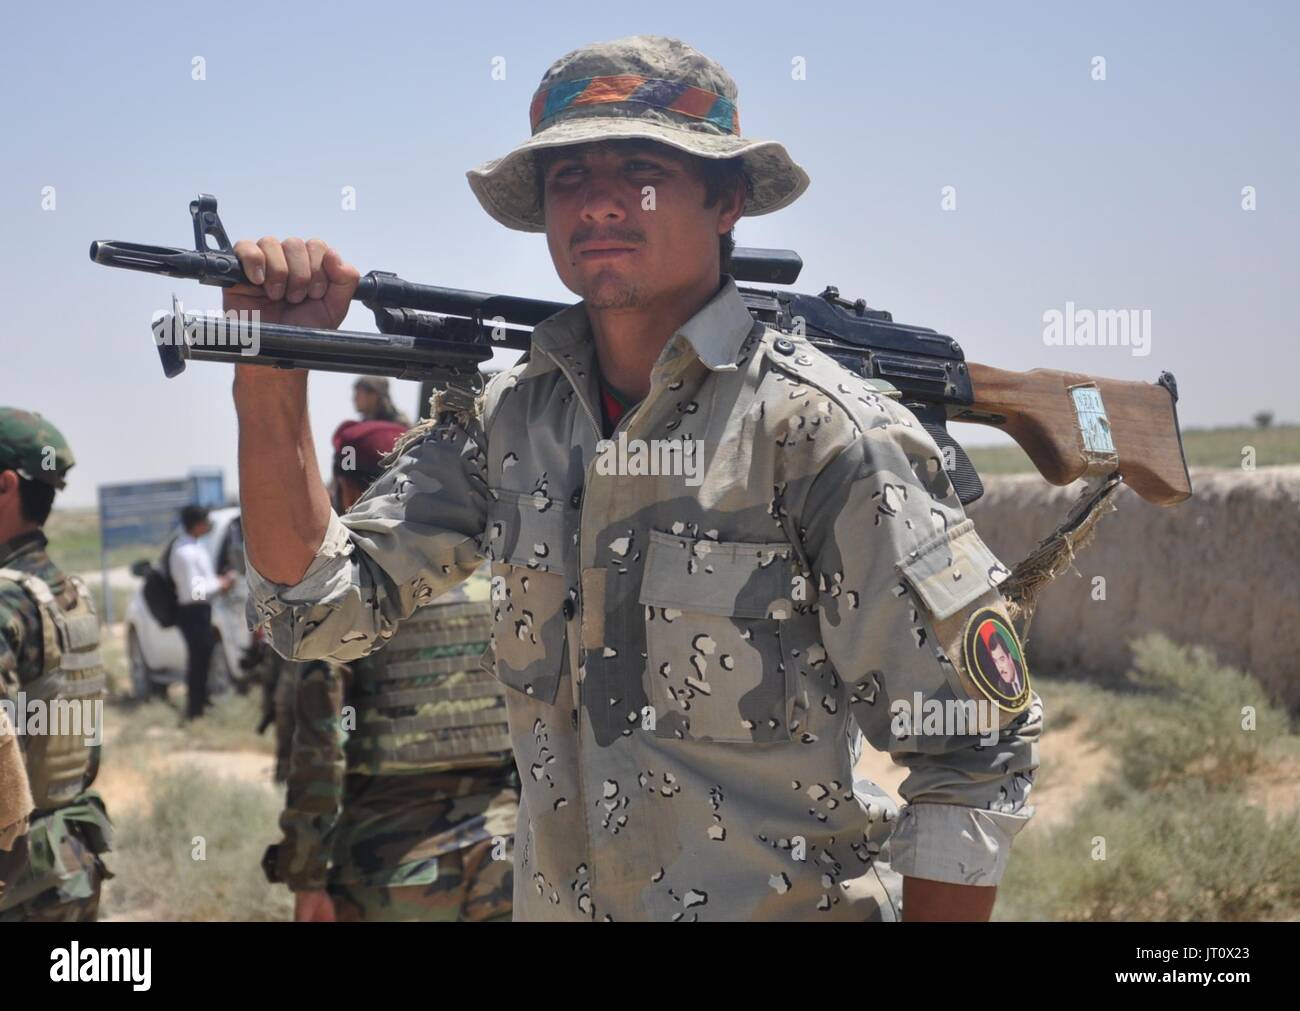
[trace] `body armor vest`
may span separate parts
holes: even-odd
[[[492,616],[487,580],[476,577],[458,589],[410,615],[382,649],[351,664],[346,701],[355,708],[355,725],[350,731],[347,746],[347,771],[375,775],[444,771],[494,765],[511,760],[504,691],[494,676],[480,667],[480,658],[491,642]]]
[[[69,804],[90,785],[91,747],[86,738],[100,733],[102,712],[91,712],[86,704],[102,701],[106,687],[106,672],[99,653],[99,624],[88,591],[80,578],[67,577],[77,596],[73,608],[63,611],[46,582],[32,574],[13,569],[0,569],[0,577],[19,584],[38,607],[43,643],[43,669],[37,677],[20,685],[26,697],[27,730],[21,738],[35,808],[49,811]],[[38,733],[31,702],[38,701],[45,717]]]

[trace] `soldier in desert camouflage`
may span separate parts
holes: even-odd
[[[903,878],[906,919],[987,919],[1015,837],[1025,824],[1043,708],[1026,681],[1015,696],[994,696],[969,659],[970,630],[993,618],[1010,627],[998,585],[1008,574],[966,519],[934,441],[885,384],[851,375],[804,339],[755,322],[726,269],[735,220],[784,208],[809,182],[779,143],[741,139],[734,83],[719,65],[677,40],[641,36],[577,49],[549,68],[530,106],[531,139],[468,175],[486,212],[509,228],[544,233],[559,278],[584,300],[536,327],[530,352],[473,398],[446,391],[436,417],[404,442],[397,461],[345,518],[332,511],[312,460],[304,374],[239,366],[235,386],[254,616],[285,656],[353,659],[369,653],[411,612],[491,561],[496,674],[506,689],[512,743],[523,786],[516,844],[514,918],[533,920],[864,920],[891,916],[871,812],[855,801],[848,743],[859,724],[868,741],[910,769],[888,853]],[[226,290],[226,309],[258,308],[264,320],[336,328],[346,314],[359,274],[323,241],[264,239],[235,246],[252,285]],[[891,708],[916,701],[994,704],[994,747],[968,732],[893,733]],[[603,439],[697,452],[692,470],[599,465]]]
[[[295,893],[296,920],[475,921],[511,918],[512,850],[519,787],[510,751],[502,687],[478,665],[492,635],[487,575],[477,575],[404,620],[383,649],[347,665],[320,662],[284,665],[281,675],[293,709],[283,841],[267,850],[267,876],[287,884]],[[336,507],[345,512],[381,471],[380,460],[405,430],[387,421],[346,422],[335,432],[334,490]]]

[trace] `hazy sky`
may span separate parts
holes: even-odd
[[[362,270],[383,269],[426,283],[572,300],[555,277],[542,237],[504,230],[479,208],[463,172],[526,137],[528,100],[547,65],[580,44],[642,32],[679,36],[721,62],[738,81],[744,134],[781,140],[812,177],[812,188],[788,210],[739,223],[740,244],[795,247],[806,260],[800,290],[826,286],[959,338],[969,358],[1009,369],[1049,367],[1145,381],[1175,371],[1185,427],[1244,423],[1260,408],[1300,421],[1293,298],[1300,243],[1297,4],[1157,3],[685,3],[669,0],[612,14],[590,3],[219,4],[15,5],[6,16],[0,262],[5,314],[0,347],[0,402],[42,411],[65,432],[79,460],[60,504],[93,505],[97,484],[180,476],[192,466],[224,467],[229,490],[237,484],[230,366],[195,363],[179,379],[163,379],[148,323],[177,290],[190,310],[220,307],[219,288],[94,266],[86,255],[92,238],[190,246],[188,203],[199,191],[216,193],[230,237],[322,236]],[[1150,309],[1150,355],[1124,347],[1047,347],[1043,314],[1070,304],[1082,309]],[[329,433],[350,411],[350,377],[315,375],[310,389],[318,448],[327,462]],[[372,318],[358,304],[344,326],[373,330]],[[414,412],[416,386],[396,384],[401,407]],[[987,443],[987,430],[961,425],[957,438]],[[356,211],[340,209],[343,187],[356,187]],[[1254,187],[1256,210],[1242,210],[1245,186]],[[55,210],[42,209],[43,187],[54,187]],[[944,187],[954,187],[956,209],[943,209]],[[206,80],[193,80],[194,57],[202,57]],[[1094,57],[1105,58],[1105,80],[1095,80]],[[505,80],[491,77],[496,57],[504,58]]]

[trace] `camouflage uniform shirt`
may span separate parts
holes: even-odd
[[[100,880],[109,876],[97,854],[108,850],[112,831],[100,797],[87,789],[69,803],[53,811],[34,811],[28,828],[27,865],[8,886],[0,903],[0,919],[40,919],[45,909],[64,910],[95,903]],[[24,684],[39,677],[45,664],[40,612],[36,604],[19,584],[0,578],[0,698],[17,707]],[[48,555],[45,533],[35,530],[0,545],[0,568],[12,568],[37,576],[48,585],[60,607],[72,607],[76,592]]]
[[[294,587],[270,583],[249,567],[252,615],[285,656],[355,658],[375,647],[407,613],[471,573],[482,556],[492,561],[496,674],[507,687],[511,738],[523,785],[516,842],[514,913],[517,919],[866,919],[858,888],[874,860],[868,815],[854,799],[849,750],[854,718],[870,742],[910,769],[891,846],[894,869],[906,875],[965,884],[995,885],[1006,867],[1012,838],[1025,824],[1042,709],[1035,695],[1002,715],[992,747],[971,736],[892,733],[890,706],[974,698],[961,647],[968,620],[984,611],[1005,614],[997,585],[1007,574],[964,517],[934,443],[910,412],[806,343],[755,323],[729,277],[714,297],[669,340],[652,371],[650,393],[617,426],[628,447],[698,442],[700,470],[598,458],[600,412],[590,325],[580,304],[537,326],[528,358],[492,379],[477,402],[445,396],[436,423],[408,439],[395,464],[342,520],[334,516],[308,572]]]

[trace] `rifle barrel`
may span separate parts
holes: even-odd
[[[481,362],[491,359],[491,348],[461,340],[431,336],[324,330],[173,312],[162,315],[153,327],[154,341],[158,347],[165,374],[171,377],[184,371],[186,360],[209,361],[373,375],[412,380],[444,380],[475,375]]]
[[[353,298],[375,311],[381,308],[407,308],[531,328],[566,307],[567,303],[420,284],[403,280],[390,272],[372,271],[362,277]],[[98,240],[90,244],[90,259],[103,265],[198,281],[204,284],[226,287],[250,283],[233,252],[189,250],[113,240]],[[733,252],[731,272],[738,281],[761,281],[767,283],[793,283],[803,264],[795,251],[739,248]]]

